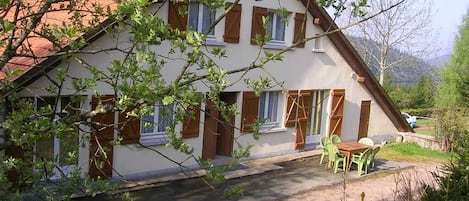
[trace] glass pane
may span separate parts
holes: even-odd
[[[273,29],[274,19],[274,13],[268,13],[268,19],[269,17],[268,21],[269,20],[267,24],[266,31],[266,35],[268,35],[272,37],[274,37]]]
[[[154,111],[149,114],[146,114],[141,117],[141,133],[144,134],[150,133],[154,133],[154,125],[155,123],[154,112],[155,114],[154,109],[156,107],[152,107],[152,109],[149,109]]]
[[[285,29],[285,25],[283,21],[283,17],[277,15],[276,26],[275,36],[274,38],[275,40],[284,41]]]
[[[37,111],[43,111],[47,109],[47,110],[52,109],[54,109],[55,103],[55,97],[41,97],[37,98]]]
[[[53,161],[54,159],[54,139],[50,137],[42,139],[36,142],[36,154],[37,152],[36,160],[41,160],[41,158],[48,161]]]
[[[269,92],[269,98],[268,109],[268,113],[267,115],[270,122],[276,122],[277,120],[278,101],[278,92]]]
[[[261,119],[259,120],[266,118],[265,114],[266,100],[266,92],[262,92],[259,98],[259,106],[258,106],[259,108],[258,119]]]
[[[202,28],[201,32],[204,33],[209,29],[211,24],[215,21],[215,10],[211,10],[207,5],[203,5],[203,21]],[[213,29],[207,34],[210,35],[214,35],[214,29]]]
[[[164,132],[168,126],[169,126],[173,118],[173,105],[170,105],[166,106],[160,106],[159,114],[158,119],[158,132]]]
[[[314,121],[313,134],[320,134],[321,130],[322,109],[323,107],[323,98],[324,94],[323,91],[317,91],[316,94],[316,99],[314,100],[315,104],[314,113]]]
[[[143,115],[141,119],[141,133],[145,134],[146,133],[153,133],[154,131],[154,116],[152,115]]]
[[[189,26],[192,27],[193,30],[198,30],[198,25],[199,7],[199,3],[193,2],[191,2],[189,6],[189,14],[188,18],[189,22]]]
[[[75,133],[71,133],[66,138],[60,139],[60,143],[59,148],[60,146],[59,155],[59,166],[76,165],[78,162],[78,143],[79,143],[77,134],[78,130],[74,130]]]

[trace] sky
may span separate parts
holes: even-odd
[[[469,0],[433,0],[434,15],[433,16],[432,23],[435,31],[438,36],[439,42],[441,49],[437,54],[438,55],[450,54],[454,43],[454,39],[458,32],[460,26],[462,22],[462,19],[466,12],[469,8]]]

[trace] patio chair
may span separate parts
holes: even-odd
[[[344,155],[339,153],[339,150],[335,144],[330,143],[326,145],[326,147],[328,151],[328,157],[329,161],[326,167],[329,167],[331,162],[332,163],[334,164],[333,169],[334,167],[334,173],[336,173],[340,163],[342,163],[343,170],[346,171],[346,169],[347,157]]]
[[[350,165],[355,164],[353,163],[357,164],[357,169],[358,175],[361,175],[363,169],[364,169],[364,173],[367,174],[369,161],[369,158],[373,152],[373,148],[368,148],[363,152],[359,154],[356,154],[352,155],[350,163]]]
[[[331,141],[328,136],[323,136],[322,138],[321,136],[320,143],[321,146],[323,151],[321,156],[320,163],[321,164],[322,164],[324,157],[328,155],[328,149],[327,151],[326,145],[331,143]]]
[[[371,146],[375,145],[374,144],[374,143],[372,139],[368,138],[365,137],[365,138],[358,139],[360,140],[358,141],[359,143]]]
[[[341,141],[341,139],[338,135],[334,134],[330,137],[332,143],[334,144],[342,142]]]
[[[371,153],[369,158],[367,162],[367,166],[371,166],[374,170],[375,164],[375,157],[378,152],[379,152],[381,147],[380,146],[376,146],[371,149],[373,149],[372,153]]]

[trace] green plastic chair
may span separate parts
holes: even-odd
[[[322,164],[324,157],[328,155],[328,151],[326,147],[326,145],[331,143],[331,140],[326,136],[322,136],[320,140],[320,144],[323,150],[320,161],[320,164]]]
[[[342,163],[343,170],[346,171],[346,169],[347,157],[344,155],[339,153],[339,150],[336,145],[330,143],[326,145],[326,147],[328,151],[328,157],[329,161],[326,167],[329,167],[329,164],[332,163],[334,164],[334,173],[336,173],[340,163]]]
[[[359,154],[356,154],[352,155],[351,160],[351,165],[355,163],[356,165],[357,163],[357,169],[358,175],[361,175],[363,169],[364,169],[364,173],[367,174],[369,161],[369,158],[373,152],[373,148],[368,148],[363,152]]]
[[[340,143],[341,142],[341,138],[337,135],[336,136],[335,134],[330,137],[332,143],[335,144]]]
[[[374,144],[374,143],[372,139],[368,138],[364,137],[366,138],[362,138],[358,141],[359,143],[371,146],[375,145]]]
[[[367,162],[367,165],[372,167],[374,170],[375,164],[375,157],[378,152],[379,152],[381,147],[380,146],[376,146],[371,149],[373,150],[372,153],[371,152],[370,156]]]

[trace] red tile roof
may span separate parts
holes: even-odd
[[[23,74],[30,70],[45,60],[48,56],[52,56],[69,43],[77,38],[70,38],[59,41],[51,41],[43,37],[36,33],[31,32],[16,51],[17,55],[9,60],[0,72],[0,79],[4,79],[6,70],[21,70]],[[16,21],[15,25],[18,27],[15,34],[15,38],[18,38],[21,34],[25,32],[26,28],[30,23],[32,18],[28,12],[33,11],[39,11],[41,7],[45,5],[45,1],[39,0],[24,0],[20,7],[15,18],[16,9],[19,1],[13,1],[13,6],[8,9],[4,9],[0,10],[0,15],[10,22]],[[42,18],[40,24],[34,30],[40,32],[42,26],[55,26],[59,27],[64,23],[70,25],[73,21],[69,19],[76,13],[63,8],[71,3],[65,0],[61,2],[53,4]],[[81,21],[84,26],[95,26],[105,20],[105,16],[100,17],[100,21],[95,24],[90,24],[88,21],[92,19],[92,15],[99,7],[104,8],[108,6],[112,9],[117,8],[117,3],[113,0],[79,0],[77,4],[74,8],[78,10],[83,17]],[[12,32],[1,33],[0,38],[3,42],[7,42]],[[0,47],[0,54],[4,54],[5,44]],[[18,79],[15,77],[10,79],[13,80]]]

